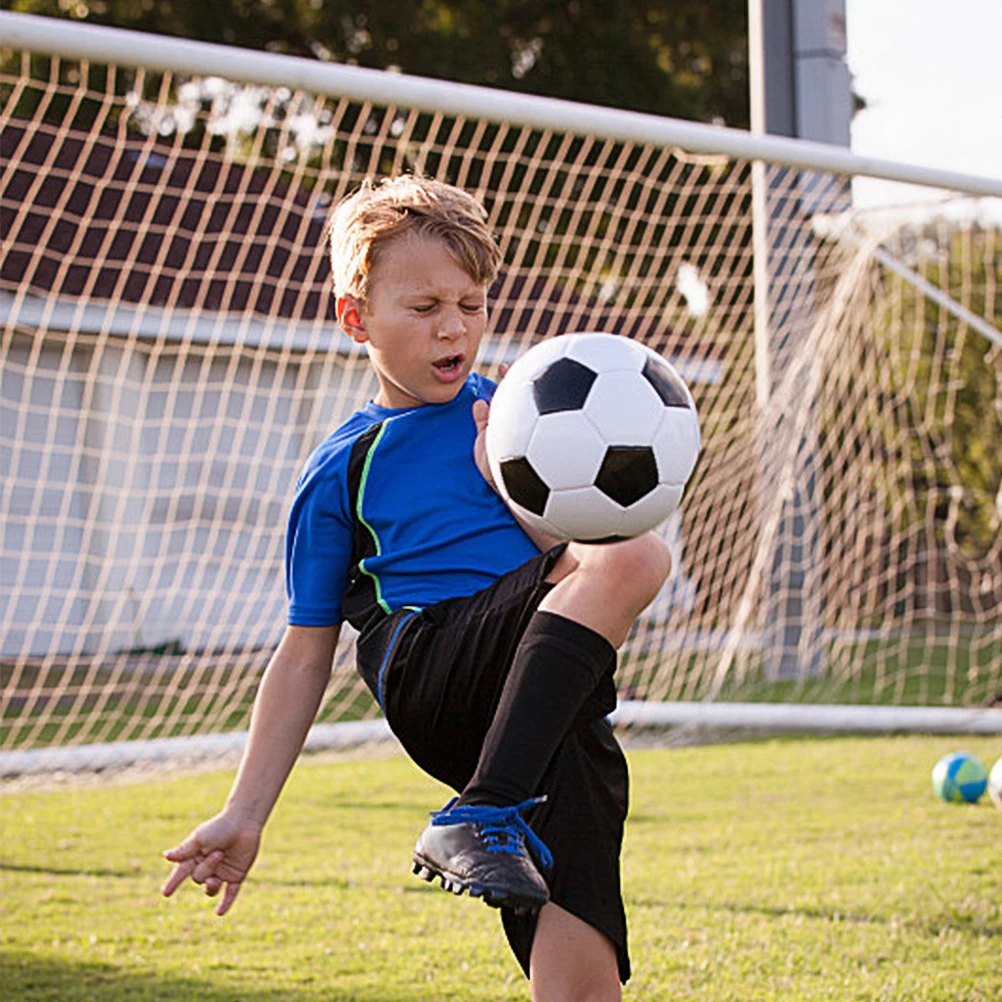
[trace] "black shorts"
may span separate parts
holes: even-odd
[[[471,778],[522,633],[550,585],[544,579],[561,553],[560,547],[531,560],[473,596],[447,600],[420,611],[401,609],[359,637],[356,654],[359,672],[380,703],[392,731],[418,766],[459,793]],[[538,790],[549,797],[526,818],[554,856],[554,868],[547,876],[552,901],[606,935],[616,946],[621,980],[625,983],[630,973],[625,915],[620,885],[620,858],[628,800],[628,764],[607,720],[599,717],[577,727],[565,737]],[[502,920],[511,948],[527,976],[537,918],[502,909]]]

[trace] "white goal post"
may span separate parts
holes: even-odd
[[[0,774],[119,765],[188,752],[217,758],[239,747],[254,689],[284,624],[283,535],[289,492],[305,456],[374,389],[364,357],[332,320],[323,233],[331,205],[368,176],[422,170],[466,187],[485,201],[505,256],[481,363],[490,374],[538,340],[576,330],[603,330],[640,339],[672,359],[693,388],[707,442],[682,509],[662,530],[674,554],[673,576],[628,640],[620,663],[620,726],[1002,732],[1002,181],[855,156],[842,148],[538,97],[0,11],[0,241],[0,478],[0,667],[3,689]],[[345,635],[310,748],[373,741],[385,733],[375,705],[352,670],[352,637]],[[851,179],[864,175],[940,189],[938,203],[877,214],[852,208]],[[756,201],[766,206],[769,233],[755,232]],[[768,324],[754,292],[768,284]]]

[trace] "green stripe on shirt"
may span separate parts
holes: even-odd
[[[375,556],[381,555],[381,545],[377,534],[370,524],[365,519],[362,511],[364,494],[371,465],[375,451],[385,431],[385,424],[383,424],[368,450],[363,467],[357,499],[356,508],[356,513],[360,522],[371,534],[375,548]],[[378,576],[372,573],[365,565],[366,561],[362,559],[359,563],[359,569],[371,578],[374,584],[377,603],[388,616],[392,611],[382,596],[382,590]]]

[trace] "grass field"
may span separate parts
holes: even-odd
[[[401,758],[377,760],[306,761],[297,768],[273,818],[257,867],[230,916],[220,920],[192,887],[165,901],[156,892],[168,869],[158,854],[220,805],[230,782],[229,772],[121,785],[6,794],[1,801],[0,996],[5,1002],[445,1002],[528,1000],[528,987],[507,950],[495,912],[466,897],[458,899],[409,875],[409,851],[429,809],[440,807],[447,793]],[[635,975],[623,997],[634,1001],[754,1002],[758,1000],[887,1000],[891,1002],[997,1002],[1002,998],[1002,816],[985,797],[978,806],[947,805],[932,798],[928,773],[940,755],[964,746],[990,764],[1002,753],[1002,739],[900,738],[781,739],[630,753],[634,795],[623,864]]]

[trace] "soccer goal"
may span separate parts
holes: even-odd
[[[2,773],[230,753],[239,748],[256,685],[284,626],[284,517],[298,470],[314,445],[375,390],[363,353],[336,328],[324,234],[331,205],[369,176],[421,171],[466,187],[485,201],[505,253],[481,367],[489,374],[539,340],[574,331],[604,331],[640,340],[671,359],[689,383],[701,415],[705,447],[680,513],[661,529],[675,556],[672,575],[621,654],[619,725],[1001,730],[1002,611],[1002,182],[855,157],[846,150],[608,109],[3,12],[2,16],[2,203],[0,462],[2,466]],[[344,636],[312,746],[372,741],[387,732],[352,666],[352,636]],[[863,174],[939,188],[938,202],[878,214],[853,208],[853,178]]]

